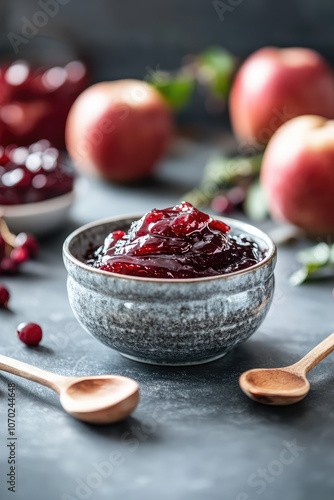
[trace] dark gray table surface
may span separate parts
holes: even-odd
[[[183,141],[160,169],[156,181],[136,187],[109,186],[97,181],[90,181],[86,192],[73,208],[71,221],[62,233],[45,241],[38,261],[27,264],[23,273],[17,277],[4,279],[12,294],[12,312],[0,311],[0,353],[67,375],[118,374],[132,377],[140,383],[141,400],[132,417],[121,423],[105,427],[94,427],[75,420],[62,411],[56,394],[43,386],[6,374],[0,375],[0,499],[15,498],[21,500],[126,499],[185,499],[242,500],[261,498],[268,500],[325,500],[334,498],[334,356],[330,356],[310,373],[311,391],[305,400],[292,407],[265,407],[248,400],[238,388],[238,378],[241,372],[252,367],[273,367],[293,363],[333,330],[333,281],[309,284],[294,289],[288,283],[288,277],[297,266],[295,251],[304,244],[280,248],[276,273],[277,284],[274,301],[268,317],[251,339],[221,360],[200,366],[173,368],[144,365],[128,360],[89,337],[77,323],[68,304],[66,290],[66,274],[61,257],[62,240],[71,230],[85,222],[122,213],[141,212],[152,208],[170,206],[199,179],[204,162],[213,149],[212,145],[198,145]],[[17,492],[7,492],[7,384],[16,381],[17,431]],[[28,348],[17,340],[15,330],[17,323],[28,320],[40,323],[45,335],[40,348]],[[261,226],[270,230],[271,223],[267,222]]]

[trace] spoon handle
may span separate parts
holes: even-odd
[[[291,366],[303,371],[304,373],[308,373],[312,369],[321,361],[326,357],[332,352],[334,351],[334,333],[331,334],[307,354],[298,362]]]
[[[1,355],[0,356],[0,370],[34,381],[49,387],[59,392],[60,388],[59,387],[65,380],[67,378],[41,369],[36,367],[14,359]]]

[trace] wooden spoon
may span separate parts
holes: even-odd
[[[0,370],[2,370],[39,383],[49,387],[57,392],[60,396],[60,402],[66,412],[83,421],[96,424],[106,424],[119,421],[130,415],[137,405],[139,400],[139,391],[138,384],[133,380],[127,377],[110,375],[79,377],[68,377],[55,374],[5,356],[0,355]]]
[[[290,366],[276,369],[254,369],[244,372],[239,379],[239,384],[244,393],[249,397],[254,400],[261,403],[271,405],[287,405],[295,403],[303,399],[309,391],[310,385],[306,377],[307,373],[334,350],[334,333],[332,333],[298,362]]]

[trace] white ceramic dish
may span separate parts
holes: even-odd
[[[60,196],[43,201],[34,203],[8,206],[0,205],[0,214],[4,216],[9,229],[16,234],[22,231],[30,232],[38,236],[53,232],[61,227],[67,219],[70,208],[76,197],[77,193],[77,184],[74,189],[70,192]]]

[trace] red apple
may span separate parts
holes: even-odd
[[[301,228],[311,235],[321,235],[334,234],[334,120],[328,120],[322,117],[308,115],[295,118],[283,125],[272,137],[265,151],[262,165],[261,182],[267,197],[272,215],[277,219],[288,221]]]
[[[171,111],[164,99],[155,89],[145,82],[134,80],[118,80],[118,81],[98,83],[85,90],[75,102],[69,114],[66,127],[66,142],[68,151],[74,162],[85,172],[95,174],[109,180],[120,181],[129,181],[145,177],[152,173],[156,164],[166,151],[172,137],[173,123]]]
[[[230,98],[230,112],[233,130],[241,142],[266,144],[275,131],[286,121],[297,116],[308,114],[320,115],[330,119],[334,117],[334,76],[330,67],[320,54],[312,50],[303,48],[292,48],[280,49],[272,47],[265,47],[255,52],[243,63],[234,80]]]

